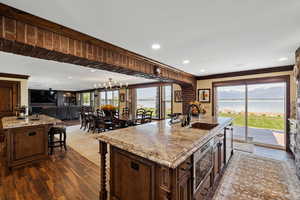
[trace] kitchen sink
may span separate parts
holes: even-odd
[[[201,129],[206,130],[210,130],[216,127],[217,126],[219,125],[217,124],[206,123],[200,122],[195,122],[191,124],[191,128]]]

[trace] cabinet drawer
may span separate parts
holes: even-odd
[[[37,127],[35,128],[29,128],[15,129],[12,133],[11,131],[13,146],[12,144],[13,152],[13,160],[20,160],[25,158],[32,157],[45,154],[45,144],[47,140],[47,136],[44,132],[44,129],[41,127]]]

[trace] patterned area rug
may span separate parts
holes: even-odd
[[[297,178],[295,172],[290,163],[276,160],[236,151],[224,175],[213,199],[216,200],[300,200],[300,182]]]

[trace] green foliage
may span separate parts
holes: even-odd
[[[276,130],[284,130],[284,117],[279,115],[273,116],[269,116],[265,114],[263,115],[249,114],[248,117],[248,126],[254,128],[262,128]],[[245,126],[245,118],[244,114],[238,113],[219,113],[219,116],[224,117],[230,117],[234,118],[234,124],[238,126]]]

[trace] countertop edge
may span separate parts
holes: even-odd
[[[102,138],[97,137],[96,139],[103,142],[108,143],[108,144],[133,154],[149,160],[167,167],[175,169],[198,149],[204,144],[217,135],[219,131],[223,129],[231,123],[232,123],[233,119],[234,118],[228,118],[228,120],[227,121],[211,130],[210,129],[210,133],[199,141],[195,142],[196,143],[194,146],[178,155],[172,162],[159,159],[158,159],[154,156],[147,156],[148,152],[144,152],[141,148],[133,148],[135,147],[128,148],[124,148],[121,144],[120,146],[120,141],[114,141],[114,139],[110,138],[105,138],[105,136],[102,136]]]
[[[48,119],[43,119],[35,121],[32,121],[32,124],[26,123],[23,122],[24,119],[20,119],[20,121],[17,122],[20,124],[14,124],[6,125],[4,119],[7,118],[11,118],[9,117],[4,117],[1,119],[2,127],[3,125],[2,129],[5,131],[10,130],[8,129],[13,129],[27,127],[35,126],[48,125],[59,123],[63,122],[62,121],[53,117],[51,117],[46,115],[42,116],[47,118]],[[19,120],[19,119],[15,119],[15,120]]]

